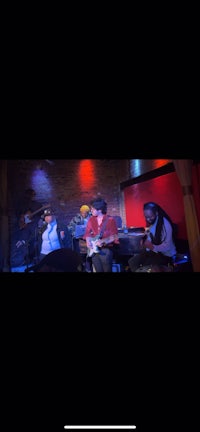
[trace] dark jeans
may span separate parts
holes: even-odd
[[[95,270],[95,272],[112,272],[113,250],[112,252],[112,249],[102,247],[99,253],[93,255],[92,258],[92,262],[94,266]]]
[[[78,253],[80,253],[82,259],[83,265],[84,268],[86,272],[92,272],[92,259],[88,257],[87,256],[86,242],[84,240],[85,246],[84,248],[83,245],[83,241],[82,239],[77,239],[73,238],[73,250]],[[80,243],[82,246],[83,247],[80,247]],[[79,242],[82,240],[82,243]]]
[[[80,253],[79,239],[73,238],[72,241],[72,249],[76,252]]]
[[[156,253],[152,251],[144,251],[138,254],[137,254],[130,258],[128,262],[131,272],[135,272],[140,266],[167,265],[165,266],[172,263],[172,261],[171,257],[166,256],[161,253]]]

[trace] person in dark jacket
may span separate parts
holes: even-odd
[[[12,248],[11,261],[12,259],[13,266],[18,265],[29,264],[37,259],[37,231],[38,223],[45,208],[49,207],[51,204],[43,205],[35,199],[36,193],[34,189],[28,188],[26,190],[23,198],[19,198],[16,209],[16,226],[15,226],[11,236]],[[24,246],[19,249],[18,247],[23,245]]]

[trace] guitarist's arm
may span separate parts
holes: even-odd
[[[91,238],[93,237],[86,237],[86,241],[88,250],[88,256],[92,256],[93,252],[95,254],[103,247],[110,244],[118,243],[118,234],[114,234],[105,238],[99,239],[99,237],[98,236]]]
[[[102,247],[106,245],[108,245],[115,242],[117,239],[118,241],[118,234],[113,234],[115,235],[111,235],[105,238],[99,239],[98,239],[96,244],[97,244],[98,247]]]

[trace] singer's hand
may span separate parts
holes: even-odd
[[[64,231],[60,231],[60,236],[62,240],[65,238],[65,234]]]
[[[45,222],[41,217],[38,222],[38,228],[41,229],[45,224]]]
[[[18,241],[16,244],[17,249],[18,248],[24,244],[25,244],[25,241],[24,240],[20,240],[22,241]]]

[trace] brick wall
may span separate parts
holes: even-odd
[[[9,210],[11,225],[13,224],[17,207],[26,188],[31,187],[36,191],[36,199],[42,204],[49,203],[55,208],[58,215],[67,223],[79,210],[81,205],[90,203],[91,199],[98,194],[105,198],[108,204],[108,213],[112,215],[119,215],[123,216],[123,200],[120,190],[120,182],[127,180],[129,177],[129,160],[94,160],[93,158],[92,163],[93,171],[87,173],[87,180],[85,186],[81,183],[80,166],[80,160],[53,160],[51,164],[43,160],[8,160],[8,167],[9,191]]]
[[[15,211],[26,188],[31,187],[36,190],[36,199],[43,204],[49,203],[55,208],[58,215],[68,223],[74,214],[78,212],[81,205],[89,203],[93,197],[99,194],[104,197],[108,204],[108,214],[113,215],[121,215],[124,224],[126,223],[125,218],[124,203],[123,192],[120,191],[120,183],[134,176],[133,167],[130,175],[130,160],[124,159],[105,160],[101,159],[92,159],[92,170],[88,170],[86,183],[83,185],[80,172],[80,160],[69,159],[48,161],[44,160],[29,160],[8,160],[9,209],[10,219],[14,219]],[[147,163],[150,171],[151,167],[149,159],[146,164],[144,159],[143,170],[145,173]],[[142,172],[135,171],[137,175],[141,175]]]

